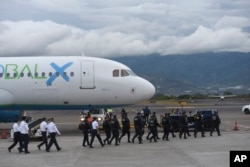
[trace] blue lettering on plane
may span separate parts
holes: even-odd
[[[60,67],[54,63],[53,62],[50,64],[54,69],[55,71],[49,79],[47,80],[46,85],[48,86],[52,85],[52,82],[57,78],[57,74],[59,74],[64,80],[68,82],[69,80],[69,76],[65,75],[64,76],[64,71],[74,63],[72,62],[70,62],[66,64],[61,67]]]

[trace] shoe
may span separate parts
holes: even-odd
[[[86,147],[86,145],[81,145],[84,147]]]
[[[58,148],[57,151],[60,151],[61,149],[62,148]]]
[[[38,145],[37,146],[37,147],[40,151],[40,146]]]
[[[46,152],[50,152],[51,151],[46,149]]]
[[[19,153],[23,152],[22,151],[20,147],[18,149]]]
[[[9,153],[12,151],[10,150],[12,149],[8,148]]]
[[[131,143],[130,139],[128,142],[129,143]]]
[[[104,144],[100,145],[103,147],[106,145]]]
[[[29,154],[31,152],[27,151],[26,150],[25,154]]]
[[[89,147],[91,148],[95,148],[94,147],[90,145]]]

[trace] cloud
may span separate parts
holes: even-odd
[[[0,9],[2,14],[0,16],[0,56],[63,55],[80,55],[82,51],[89,56],[105,57],[120,56],[143,55],[158,53],[163,55],[172,54],[181,54],[205,52],[235,51],[250,52],[250,27],[249,14],[250,2],[242,0],[234,1],[222,0],[218,2],[216,0],[202,1],[197,0],[183,1],[161,0],[138,1],[136,0],[119,1],[111,0],[104,1],[94,0],[90,1],[76,0],[69,1],[63,0],[13,0],[9,1],[0,2]]]

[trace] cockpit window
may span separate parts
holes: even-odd
[[[121,75],[122,77],[127,76],[129,76],[129,72],[128,74],[127,70],[122,69],[121,71]]]
[[[115,69],[114,71],[113,69],[113,77],[119,77],[119,69]]]

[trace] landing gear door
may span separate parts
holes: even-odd
[[[80,75],[81,79],[80,89],[93,89],[95,88],[94,71],[94,62],[92,61],[84,61],[82,62],[81,63],[81,71]]]

